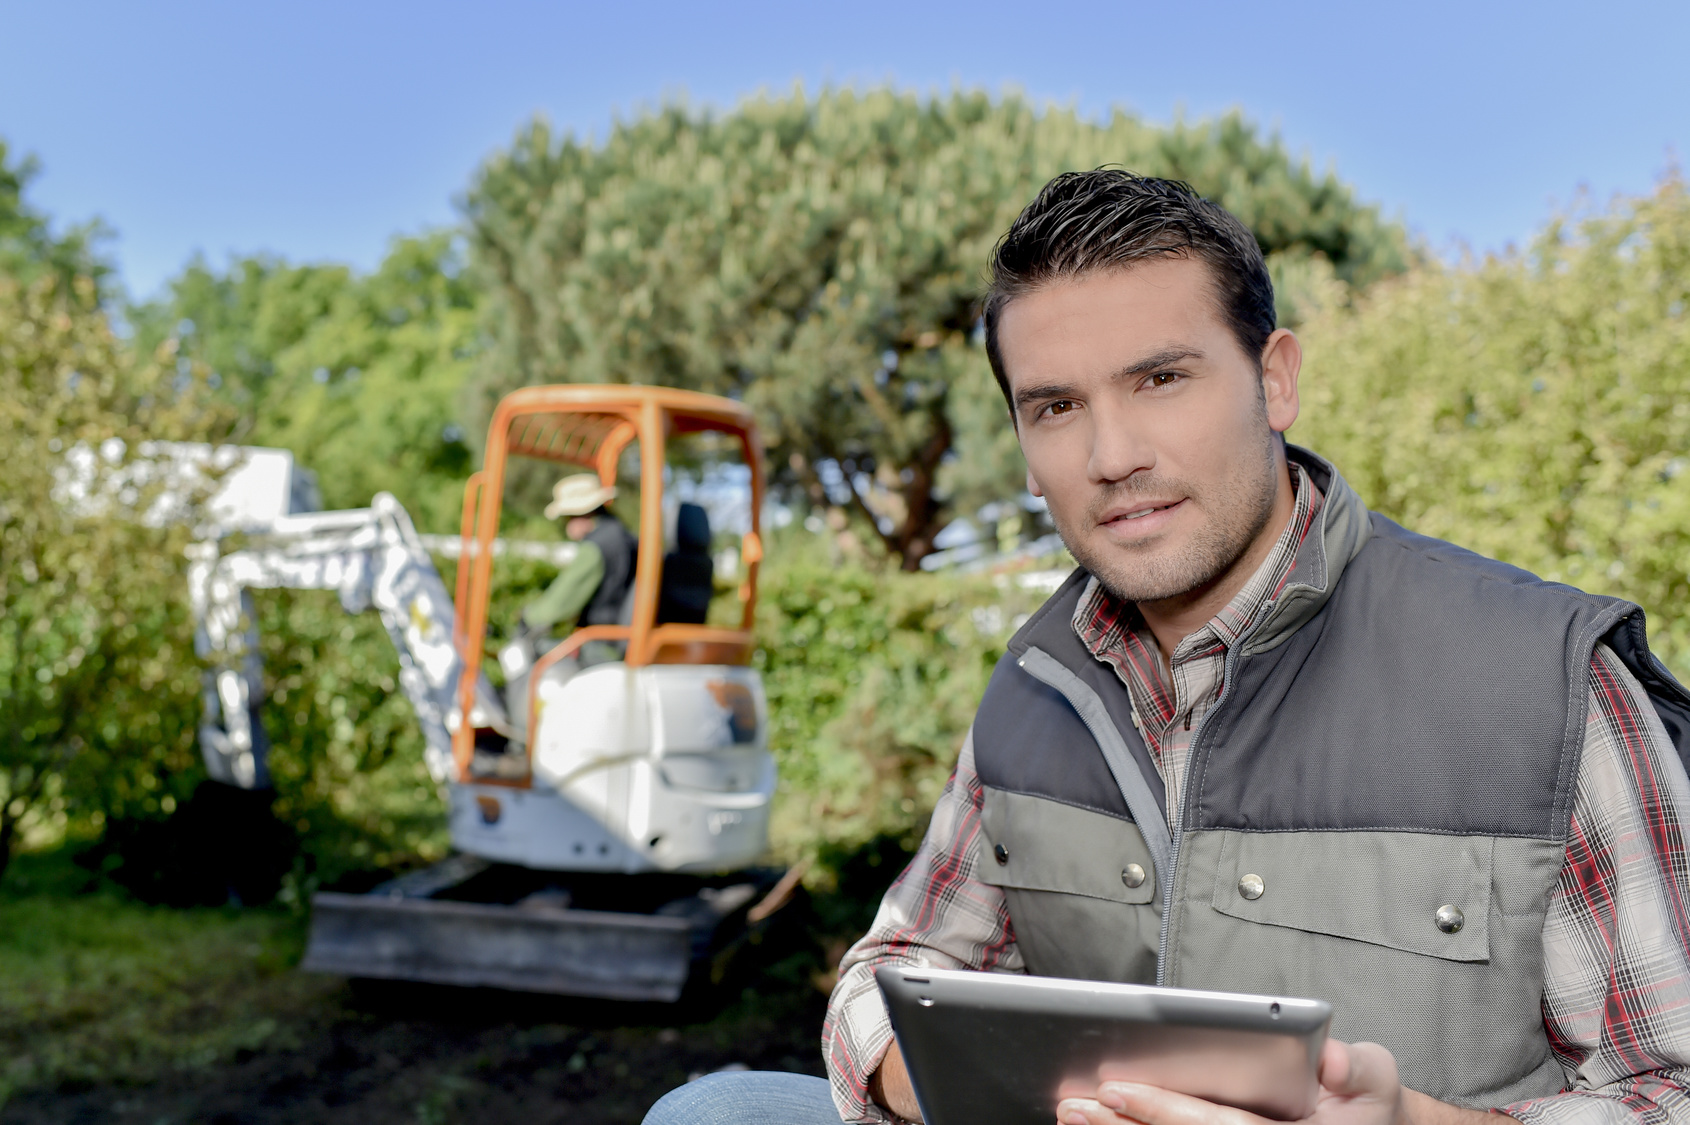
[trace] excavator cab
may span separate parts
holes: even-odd
[[[705,872],[743,867],[764,851],[775,776],[766,741],[766,703],[751,661],[764,482],[761,450],[749,408],[728,399],[660,387],[560,385],[520,389],[501,401],[490,423],[484,465],[466,484],[455,602],[458,652],[465,670],[482,668],[495,624],[488,619],[504,498],[519,459],[549,462],[561,473],[584,470],[638,497],[634,577],[620,623],[580,626],[523,669],[505,722],[490,716],[472,675],[460,676],[457,714],[472,716],[453,730],[451,833],[458,850],[490,860],[552,870]],[[736,558],[738,612],[716,600],[712,531],[705,506],[665,494],[676,481],[666,453],[701,437],[714,451],[735,453],[750,490],[743,534],[724,553]],[[579,659],[588,645],[600,654],[596,660]]]

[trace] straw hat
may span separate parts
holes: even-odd
[[[546,519],[582,516],[593,512],[617,496],[617,487],[601,485],[598,476],[588,473],[583,473],[560,479],[554,487],[552,502],[543,510]]]

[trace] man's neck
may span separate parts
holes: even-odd
[[[1296,503],[1289,464],[1282,459],[1278,471],[1278,482],[1272,512],[1260,531],[1241,555],[1210,583],[1174,598],[1137,603],[1137,608],[1156,640],[1165,665],[1171,668],[1174,651],[1184,638],[1200,629],[1224,609],[1267,559],[1294,514]]]

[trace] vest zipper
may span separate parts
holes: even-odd
[[[1223,665],[1222,680],[1214,703],[1197,724],[1184,764],[1180,802],[1180,814],[1176,822],[1170,819],[1170,870],[1163,887],[1163,903],[1157,957],[1156,984],[1165,987],[1167,979],[1167,949],[1171,918],[1173,891],[1177,881],[1177,870],[1183,826],[1189,820],[1191,797],[1190,773],[1197,757],[1201,736],[1210,718],[1220,707],[1232,683],[1239,652],[1260,627],[1260,622],[1240,637],[1229,648]]]

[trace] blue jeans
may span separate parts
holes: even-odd
[[[644,1119],[644,1125],[840,1125],[841,1119],[834,1105],[827,1080],[811,1076],[782,1072],[747,1071],[711,1074],[673,1090],[655,1104]]]

